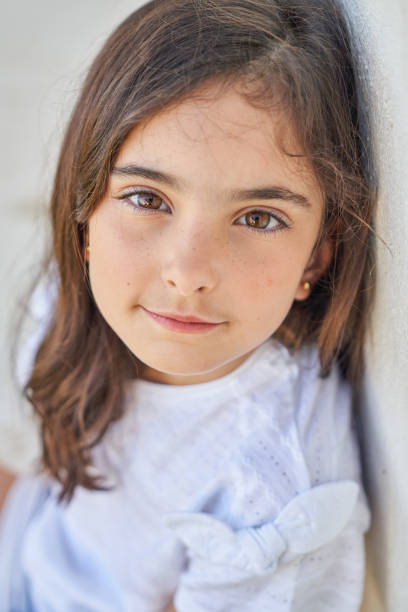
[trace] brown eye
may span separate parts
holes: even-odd
[[[159,209],[163,202],[162,198],[155,194],[150,192],[144,192],[140,191],[128,196],[129,200],[134,204],[143,208],[155,209]]]
[[[245,219],[249,226],[258,229],[266,229],[266,228],[270,222],[272,215],[264,211],[251,211],[245,215]]]
[[[275,233],[280,230],[289,228],[289,224],[275,212],[269,212],[268,210],[254,209],[243,214],[236,220],[235,224],[243,226],[252,231],[260,233]]]

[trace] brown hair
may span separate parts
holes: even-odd
[[[70,120],[62,146],[51,201],[53,244],[48,263],[56,262],[58,297],[48,330],[39,347],[25,392],[41,423],[43,467],[63,485],[59,500],[70,500],[78,484],[90,489],[104,489],[99,476],[91,475],[92,449],[103,437],[111,423],[123,416],[123,381],[135,375],[137,361],[99,313],[91,295],[83,253],[87,221],[104,195],[113,164],[127,133],[139,123],[187,97],[208,79],[218,78],[221,83],[236,82],[238,78],[249,85],[244,92],[250,102],[267,107],[278,102],[291,114],[302,151],[312,166],[326,199],[323,235],[328,236],[335,247],[331,265],[305,302],[295,302],[276,336],[294,350],[310,340],[318,344],[323,376],[328,373],[333,359],[338,358],[344,375],[355,384],[361,371],[362,349],[373,282],[372,268],[371,227],[375,194],[370,182],[370,156],[366,146],[367,125],[347,24],[334,0],[153,0],[129,16],[110,36],[91,67]]]

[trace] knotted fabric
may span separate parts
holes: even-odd
[[[270,572],[276,569],[278,562],[288,562],[300,554],[313,551],[334,539],[342,530],[350,519],[358,497],[359,486],[356,482],[345,480],[316,486],[297,495],[283,508],[275,519],[257,526],[245,527],[234,531],[224,522],[208,514],[197,512],[168,512],[163,515],[163,521],[187,547],[191,555],[195,555],[215,564],[228,565],[253,573],[260,574],[266,570]]]

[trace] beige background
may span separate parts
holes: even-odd
[[[0,275],[1,291],[0,314],[0,461],[17,469],[23,469],[38,453],[38,445],[28,407],[20,398],[11,381],[11,368],[9,348],[14,335],[14,322],[21,309],[22,299],[38,269],[48,231],[46,208],[60,142],[67,118],[78,93],[78,89],[90,63],[111,30],[142,2],[127,0],[76,0],[68,3],[61,0],[15,0],[11,2],[2,0],[1,5],[0,34],[0,172],[1,188],[0,211]]]
[[[406,36],[408,25],[408,3],[404,0],[344,0],[354,23],[357,43],[362,50],[375,123],[375,143],[380,173],[380,207],[376,229],[388,246],[378,243],[379,284],[371,336],[367,345],[367,374],[363,390],[362,417],[363,456],[368,492],[373,512],[373,523],[367,539],[368,565],[364,612],[406,612],[408,608],[408,585],[405,575],[408,564],[408,538],[406,534],[408,489],[405,485],[405,474],[408,457],[408,349],[408,252],[408,119],[406,110],[408,97],[408,44]],[[33,277],[43,250],[47,231],[44,213],[63,127],[89,63],[112,28],[141,3],[136,0],[78,0],[68,3],[56,0],[2,2],[0,29],[0,125],[1,135],[0,164],[2,195],[0,202],[0,272],[1,292],[0,315],[0,461],[17,470],[24,469],[38,454],[38,441],[28,407],[20,398],[11,381],[9,346],[14,333],[9,320],[19,311],[20,297]]]

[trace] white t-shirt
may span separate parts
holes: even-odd
[[[126,390],[126,413],[122,420],[112,425],[102,443],[95,450],[95,463],[115,489],[109,492],[90,491],[79,487],[69,505],[58,505],[55,499],[61,486],[40,476],[19,478],[8,497],[0,525],[0,591],[14,603],[0,604],[0,611],[20,610],[40,612],[164,612],[173,600],[177,612],[356,612],[360,608],[365,568],[364,535],[370,524],[370,515],[360,478],[360,460],[350,408],[350,390],[335,367],[328,378],[321,379],[316,348],[303,348],[294,356],[272,338],[262,345],[234,371],[216,380],[195,385],[171,386],[141,380],[131,381]]]

